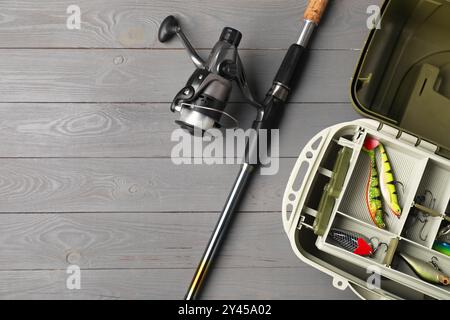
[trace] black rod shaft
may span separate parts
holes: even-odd
[[[244,188],[254,168],[255,167],[245,162],[241,167],[240,171],[226,202],[218,222],[210,239],[207,247],[202,257],[184,300],[195,300],[198,296],[204,280],[206,276],[211,263],[213,260],[221,244],[232,217],[234,211],[241,197]]]
[[[288,51],[276,75],[272,86],[266,96],[262,109],[253,125],[253,129],[273,129],[277,127],[277,123],[285,105],[297,71],[302,61],[303,54],[308,44],[312,34],[317,26],[328,3],[328,0],[309,0],[308,6],[304,15],[304,21],[300,36],[296,44],[293,44]],[[242,195],[251,174],[257,165],[251,165],[249,159],[258,159],[259,133],[256,138],[247,145],[246,152],[245,161],[229,195],[221,215],[206,249],[203,255],[193,279],[184,300],[193,300],[197,299],[211,264],[224,238],[235,209]]]

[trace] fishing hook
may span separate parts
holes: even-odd
[[[417,208],[413,208],[408,219],[408,225],[405,229],[405,236],[409,236],[412,228],[416,223],[418,220],[421,224],[426,223],[426,219],[424,217],[423,213],[418,210]],[[424,190],[424,194],[418,195],[415,196],[413,204],[414,207],[414,204],[423,204],[426,202],[427,194],[431,194],[432,196],[432,192],[428,190]],[[425,241],[427,240],[422,240]]]
[[[381,246],[386,246],[385,254],[387,252],[389,247],[387,243],[383,242],[381,242],[377,237],[373,237],[369,239],[373,246],[374,245],[376,244],[376,247],[374,249],[374,254],[376,254]],[[376,242],[373,241],[375,240]]]
[[[424,222],[423,222],[419,219],[420,222],[423,223],[423,224],[420,230],[419,237],[422,241],[426,242],[428,238],[428,234],[425,236],[423,236],[423,233],[428,222],[428,218],[425,218]]]
[[[420,239],[425,242],[428,238],[428,234],[425,236],[424,237],[423,233],[427,224],[429,220],[428,219],[429,215],[422,212],[419,212],[424,216],[424,220],[418,219],[423,225],[420,231],[419,236]],[[434,210],[436,199],[433,194],[430,190],[426,189],[424,192],[425,200],[428,193],[431,197],[428,207]]]
[[[436,270],[441,271],[442,271],[439,266],[438,264],[439,260],[436,256],[433,256],[431,259],[430,263],[431,263]]]
[[[428,193],[431,197],[429,205],[430,208],[434,210],[435,207],[436,199],[433,194],[430,190],[426,189],[424,192],[425,200]]]

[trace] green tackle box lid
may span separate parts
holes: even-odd
[[[357,66],[351,85],[351,97],[357,111],[368,117],[373,118],[439,146],[438,153],[450,159],[450,136],[449,132],[450,118],[450,0],[386,0],[381,9],[381,20],[378,28],[374,28],[370,33]]]

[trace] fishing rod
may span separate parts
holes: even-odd
[[[207,61],[203,60],[189,42],[176,18],[172,16],[167,17],[161,24],[158,35],[160,42],[167,42],[176,35],[184,45],[192,61],[197,68],[186,84],[175,97],[171,106],[171,111],[180,113],[180,119],[176,121],[179,126],[193,134],[199,131],[203,133],[210,129],[225,127],[225,121],[234,121],[237,125],[237,120],[225,111],[232,88],[232,83],[236,82],[247,102],[257,109],[257,115],[252,127],[255,131],[276,129],[296,76],[302,63],[303,55],[314,31],[318,26],[329,0],[310,0],[304,13],[303,24],[298,41],[290,46],[268,92],[263,102],[258,103],[249,87],[238,51],[242,35],[238,30],[228,27],[223,29],[220,39],[214,47]],[[244,160],[221,214],[186,294],[185,300],[193,300],[197,299],[212,262],[216,255],[224,238],[234,212],[252,173],[261,163],[258,150],[259,140],[259,133],[255,139],[247,139]]]

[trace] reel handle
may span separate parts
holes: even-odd
[[[160,26],[158,33],[158,39],[162,44],[170,40],[176,35],[180,38],[180,39],[188,53],[192,61],[198,69],[203,69],[205,66],[205,62],[198,54],[187,38],[183,32],[181,27],[177,19],[172,15],[170,15],[164,19]]]
[[[158,40],[162,43],[164,43],[172,39],[180,30],[181,29],[178,21],[174,16],[170,15],[164,19],[160,26],[158,34]]]
[[[306,9],[304,13],[304,19],[307,20],[312,21],[317,25],[319,25],[326,8],[328,4],[329,0],[310,0]]]

